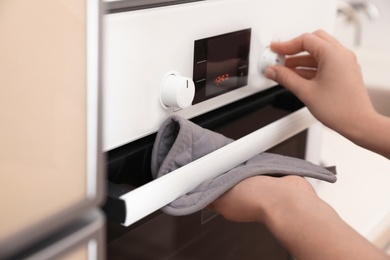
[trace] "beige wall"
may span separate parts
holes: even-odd
[[[57,1],[47,0],[0,0],[0,183],[0,242],[10,236],[83,199],[86,195],[86,56],[86,30],[84,1],[70,0]]]

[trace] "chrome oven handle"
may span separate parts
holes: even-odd
[[[125,210],[125,220],[121,225],[128,226],[144,217],[168,204],[177,198],[187,193],[196,187],[204,181],[216,177],[246,161],[260,153],[276,145],[306,129],[317,121],[305,107],[299,110],[229,144],[205,156],[142,186],[120,196],[118,200],[122,200]]]

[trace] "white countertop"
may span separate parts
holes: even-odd
[[[336,165],[338,174],[338,179],[335,184],[321,183],[317,189],[319,196],[332,205],[342,218],[360,233],[364,235],[368,234],[376,223],[386,215],[390,210],[390,161],[383,157],[367,150],[359,147],[354,144],[340,135],[329,129],[325,129],[323,135],[323,143],[321,151],[321,156],[322,162],[326,165]]]

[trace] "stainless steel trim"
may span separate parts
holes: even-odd
[[[100,203],[104,196],[104,190],[103,185],[104,181],[103,170],[103,165],[102,161],[103,157],[102,148],[101,121],[101,113],[102,71],[102,64],[101,60],[102,54],[102,48],[101,44],[102,40],[102,5],[101,1],[89,0],[87,2],[87,196],[89,199],[96,200],[96,204]]]

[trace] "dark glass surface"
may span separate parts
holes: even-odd
[[[194,61],[193,78],[196,90],[193,104],[197,103],[219,95],[240,87],[247,85],[248,77],[251,29],[247,29],[195,41],[194,46]]]
[[[172,217],[165,214],[160,214],[142,225],[108,242],[107,249],[107,259],[114,259],[220,259],[269,259],[273,260],[284,259],[291,259],[289,255],[263,225],[252,223],[236,223],[228,221],[218,215],[204,224],[201,221],[201,212],[183,217]],[[108,230],[112,233],[113,229],[119,228],[118,224],[108,222]]]

